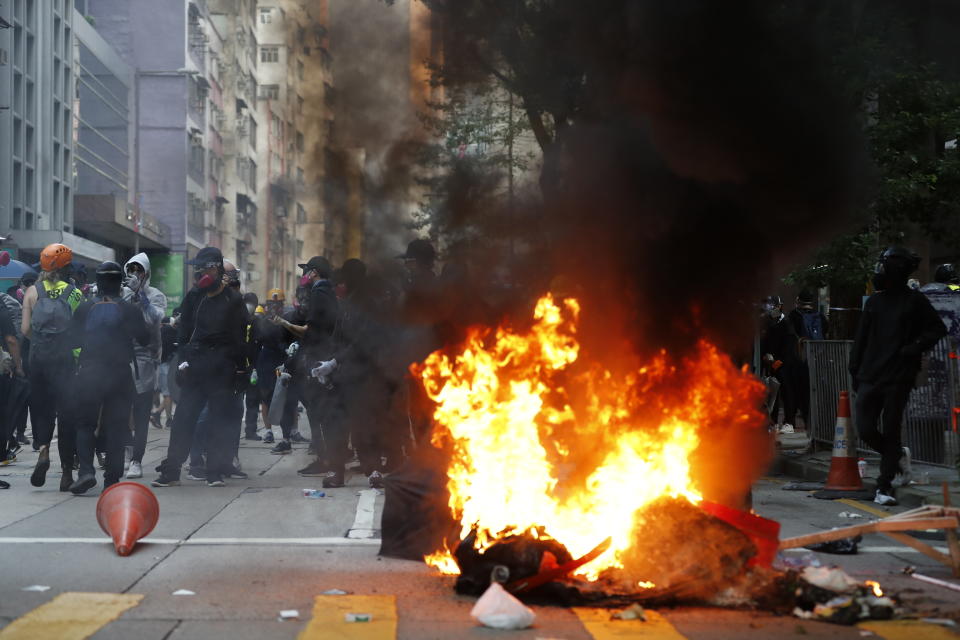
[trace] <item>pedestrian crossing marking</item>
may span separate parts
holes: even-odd
[[[958,636],[955,632],[943,626],[915,620],[895,620],[891,621],[870,621],[857,624],[859,628],[875,633],[885,640],[916,640],[920,637],[924,640],[956,640]]]
[[[0,640],[86,640],[110,622],[117,619],[122,613],[140,603],[144,596],[135,594],[65,592],[57,596],[47,603],[36,608],[12,622],[0,631]]]
[[[397,633],[396,596],[376,595],[319,595],[315,597],[312,619],[298,637],[299,640],[395,640]],[[369,621],[347,622],[348,614],[362,614],[369,615]]]
[[[662,640],[686,640],[665,617],[655,611],[645,610],[646,621],[640,620],[611,620],[611,615],[613,611],[609,609],[576,607],[573,610],[585,628],[595,640],[639,639]]]

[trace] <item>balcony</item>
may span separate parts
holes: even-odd
[[[139,234],[139,245],[145,249],[169,249],[170,228],[148,213],[141,211],[138,224],[136,212],[131,205],[124,200],[108,195],[74,195],[74,225],[78,233],[105,244],[131,247],[137,244],[137,238]]]

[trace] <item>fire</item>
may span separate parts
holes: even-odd
[[[873,592],[876,597],[883,597],[883,592],[879,583],[871,580],[865,581],[865,585],[871,587]]]
[[[620,566],[619,555],[628,548],[643,520],[643,507],[666,495],[698,503],[702,496],[691,476],[691,457],[718,422],[754,428],[763,421],[757,409],[761,386],[709,343],[701,342],[693,357],[675,363],[663,351],[647,363],[631,361],[611,369],[598,363],[581,364],[577,335],[581,306],[576,299],[557,300],[547,294],[536,303],[531,329],[522,333],[510,327],[472,330],[455,355],[438,350],[414,368],[435,406],[433,443],[453,451],[448,471],[449,507],[461,526],[461,538],[477,528],[477,549],[484,549],[501,537],[542,529],[565,546],[575,559],[587,553],[609,535],[613,543],[605,553],[578,571],[591,580],[605,569]],[[445,573],[457,573],[451,554],[444,548],[425,560]]]

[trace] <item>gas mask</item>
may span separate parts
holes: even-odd
[[[212,264],[211,265],[207,265],[202,269],[195,271],[194,276],[197,288],[204,292],[209,292],[217,288],[221,281],[221,278],[205,273],[204,271],[214,266],[220,266]]]
[[[301,277],[299,281],[299,286],[303,287],[307,287],[311,285],[312,281],[312,276],[311,278],[312,270],[304,273]]]
[[[251,304],[252,303],[248,303],[245,305],[249,314],[252,315],[254,314],[256,309],[255,305]]]

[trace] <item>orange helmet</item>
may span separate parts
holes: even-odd
[[[58,243],[47,245],[40,254],[40,265],[42,270],[49,272],[60,270],[70,264],[72,260],[72,250],[64,244]]]
[[[283,290],[278,288],[272,288],[267,293],[267,297],[268,301],[281,301],[281,302],[285,300],[285,295]]]

